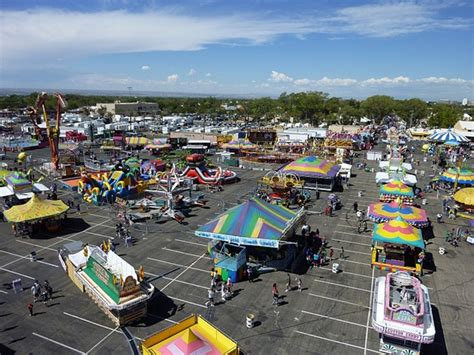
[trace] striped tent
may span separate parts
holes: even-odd
[[[469,142],[469,139],[464,136],[457,133],[456,133],[450,129],[449,129],[445,131],[437,132],[436,131],[429,137],[429,141],[430,140],[443,143],[448,142],[459,142],[457,143]]]
[[[463,185],[474,185],[474,171],[473,171],[469,169],[462,168],[462,169],[453,168],[449,168],[447,171],[443,172],[444,173],[440,176],[440,180],[452,183],[455,183],[457,179],[458,184]]]
[[[241,204],[230,209],[213,220],[198,228],[195,232],[196,236],[205,238],[225,241],[241,245],[250,245],[274,248],[278,248],[280,239],[285,235],[287,231],[303,213],[302,210],[295,212],[279,205],[270,204],[258,198],[253,198]]]
[[[138,145],[143,146],[148,144],[149,143],[149,139],[145,137],[126,137],[126,143],[129,145]]]

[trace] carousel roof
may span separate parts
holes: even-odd
[[[407,222],[412,225],[417,225],[424,224],[428,223],[427,215],[425,210],[418,208],[406,205],[394,201],[390,203],[378,203],[370,204],[368,208],[368,212],[367,216],[374,220],[381,220],[385,222],[391,220],[401,217]]]
[[[380,187],[380,194],[386,194],[400,196],[412,197],[414,196],[413,189],[402,182],[398,180],[396,180],[388,183]]]
[[[474,173],[472,170],[468,169],[461,169],[451,168],[446,171],[440,176],[440,180],[454,183],[457,178],[458,184],[473,185],[474,185]]]
[[[444,143],[447,142],[459,142],[457,143],[469,142],[469,139],[464,136],[457,133],[456,133],[450,129],[448,129],[448,130],[440,132],[436,132],[432,134],[429,138],[430,140]]]
[[[464,205],[469,206],[474,206],[474,187],[470,187],[472,188],[465,188],[460,190],[455,193],[453,197],[455,201]]]

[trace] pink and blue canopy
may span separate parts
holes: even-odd
[[[328,161],[318,158],[315,156],[307,156],[298,159],[288,164],[279,170],[283,173],[288,174],[293,174],[299,177],[308,178],[331,178],[335,177],[337,173],[340,169],[340,166]]]
[[[367,216],[371,219],[378,223],[385,222],[401,217],[408,223],[414,226],[420,227],[428,225],[427,215],[425,210],[418,208],[401,204],[395,201],[394,201],[390,203],[378,203],[370,204],[368,208],[368,212]]]
[[[421,231],[407,223],[404,219],[399,216],[395,219],[385,223],[374,225],[373,236],[372,238],[373,242],[389,243],[407,245],[424,249],[425,245],[423,240]]]
[[[380,187],[380,195],[384,194],[397,196],[410,197],[414,197],[413,189],[410,187],[404,184],[401,181],[397,180],[396,181],[392,181]]]

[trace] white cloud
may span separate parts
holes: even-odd
[[[338,10],[335,15],[328,17],[322,21],[322,32],[335,33],[354,33],[362,36],[375,37],[392,37],[412,33],[416,33],[430,31],[440,29],[468,29],[472,24],[469,19],[461,18],[442,18],[441,13],[444,7],[449,7],[447,3],[443,7],[441,3],[435,4],[432,2],[409,0],[407,1],[394,1],[348,7]]]
[[[212,75],[212,74],[208,72],[208,73],[205,74],[206,77],[211,77]]]
[[[294,35],[312,33],[314,29],[310,19],[263,18],[250,14],[244,16],[240,13],[235,15],[217,16],[188,15],[163,11],[141,12],[132,13],[124,11],[78,12],[39,8],[32,11],[1,11],[0,39],[2,43],[2,61],[13,65],[18,59],[28,63],[32,57],[44,61],[66,56],[75,58],[114,53],[126,53],[160,51],[190,51],[202,49],[209,45],[221,43],[244,44],[260,44],[268,42],[281,35]]]
[[[420,79],[419,80],[419,81],[424,83],[439,84],[466,84],[473,83],[473,80],[467,80],[459,78],[451,78],[439,77],[435,77],[431,76],[433,77],[428,77]]]
[[[316,81],[317,86],[318,85],[325,86],[347,86],[352,85],[357,83],[357,80],[353,79],[348,79],[334,78],[332,79],[327,77],[323,77],[322,79]]]
[[[372,78],[365,80],[361,82],[361,85],[395,85],[406,84],[411,82],[411,79],[407,77],[403,76],[400,76],[392,78],[387,77],[377,78]]]
[[[309,80],[311,79],[302,78],[304,79],[298,79],[294,80],[294,84],[298,86],[306,86],[314,83],[314,80]]]
[[[289,82],[293,81],[293,78],[292,78],[287,75],[286,74],[275,71],[272,70],[270,77],[268,80],[268,81],[275,82]]]
[[[150,66],[146,65],[143,65],[141,68],[141,70],[146,71],[150,70],[151,69]]]
[[[174,84],[178,81],[179,77],[178,74],[172,74],[167,77],[167,83]]]
[[[193,76],[198,72],[193,68],[191,68],[188,73],[188,76]]]

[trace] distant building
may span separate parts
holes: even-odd
[[[138,102],[140,101],[127,103],[123,102],[117,101],[113,103],[96,103],[97,111],[101,108],[106,108],[107,113],[116,114],[129,115],[156,114],[160,113],[159,105],[156,103]]]

